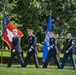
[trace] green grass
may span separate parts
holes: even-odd
[[[48,68],[47,69],[43,69],[41,65],[39,69],[36,69],[34,65],[29,65],[25,68],[18,68],[17,69],[18,65],[14,65],[14,63],[11,68],[7,68],[6,65],[2,65],[2,67],[0,67],[0,75],[76,75],[76,70],[72,70],[72,67],[68,66],[70,67],[66,67],[63,69],[57,69],[57,67],[55,66],[48,66]]]
[[[4,57],[10,57],[10,51],[9,50],[7,51],[8,50],[3,50],[3,58]],[[38,52],[38,57],[42,58],[42,52]],[[23,52],[25,58],[26,55],[26,52]],[[63,57],[63,54],[60,54],[60,57]],[[2,50],[0,50],[0,55],[1,57],[1,52]]]
[[[0,75],[76,75],[76,70],[74,70],[73,71],[72,66],[65,66],[65,68],[63,69],[57,69],[57,66],[49,65],[47,69],[43,69],[42,66],[42,64],[39,69],[36,69],[34,65],[28,65],[27,68],[18,68],[19,65],[17,64],[13,64],[11,68],[7,68],[7,65],[5,64],[3,64],[1,68],[0,66]],[[3,54],[3,58],[6,57],[9,59],[10,55],[10,51],[5,51],[4,49]],[[38,54],[38,58],[41,58],[42,60],[42,54],[40,51]],[[60,54],[60,58],[64,57],[63,56],[63,54]],[[26,54],[24,51],[24,56],[25,58]],[[1,49],[0,51],[0,57],[1,55]],[[76,55],[75,56],[76,58]]]
[[[10,51],[8,50],[3,50],[3,57],[10,57]],[[38,52],[38,57],[42,57],[42,53],[40,52]],[[23,52],[24,58],[26,56],[26,52]],[[1,51],[0,49],[0,57],[1,55],[2,49]]]
[[[3,50],[3,58],[4,57],[10,57],[10,51],[8,50]],[[42,52],[38,52],[38,57],[41,58],[42,58]],[[25,58],[26,56],[26,52],[23,52],[24,56]],[[60,54],[60,58],[63,58],[63,54]],[[1,57],[1,52],[2,50],[0,50],[0,55]],[[76,59],[76,54],[75,57]]]

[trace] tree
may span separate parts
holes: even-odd
[[[25,34],[23,38],[22,39],[22,43],[23,45],[27,44],[27,28],[31,27],[32,28],[33,28],[38,39],[38,42],[42,44],[43,44],[43,43],[45,36],[46,27],[47,27],[48,18],[50,14],[51,11],[52,14],[53,29],[55,32],[56,36],[58,39],[58,43],[60,47],[61,50],[63,48],[63,44],[65,40],[65,32],[70,30],[73,34],[73,35],[76,39],[75,35],[76,31],[76,24],[75,26],[76,22],[76,1],[74,0],[54,0],[56,1],[52,0],[6,0],[5,5],[6,12],[10,19],[18,28],[20,28],[21,31]],[[1,0],[1,2],[0,0],[1,6],[0,8],[2,12],[3,10],[3,5],[5,4],[1,4],[4,2]],[[2,17],[1,15],[0,18]],[[2,22],[2,19],[1,20]]]

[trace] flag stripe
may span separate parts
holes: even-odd
[[[6,35],[2,37],[2,40],[6,42],[8,45],[11,51],[12,47],[12,44],[9,40],[7,36],[7,33],[5,29],[4,31],[4,35]]]

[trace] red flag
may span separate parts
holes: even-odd
[[[4,40],[8,45],[11,51],[12,47],[12,40],[13,36],[12,31],[13,29],[17,29],[18,33],[19,36],[22,37],[24,35],[18,28],[13,25],[13,24],[8,18],[4,12],[3,19],[3,35],[2,40]]]

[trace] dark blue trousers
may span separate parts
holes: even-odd
[[[69,56],[70,58],[70,60],[72,64],[74,70],[75,68],[75,64],[74,55],[71,53],[67,54],[65,53],[62,61],[61,68],[62,69],[63,69],[65,65],[68,58]]]
[[[24,69],[26,67],[30,60],[31,56],[33,57],[36,67],[37,68],[39,68],[39,65],[36,53],[34,52],[27,52],[27,55],[23,65]]]
[[[17,56],[18,59],[22,67],[24,62],[22,56],[22,54],[17,52],[13,53],[12,51],[11,54],[11,55],[9,63],[8,63],[7,67],[11,67],[12,64],[15,56]]]
[[[59,69],[60,67],[60,62],[59,55],[55,54],[56,53],[51,53],[49,52],[43,65],[43,68],[47,68],[48,65],[51,58],[53,57]]]

